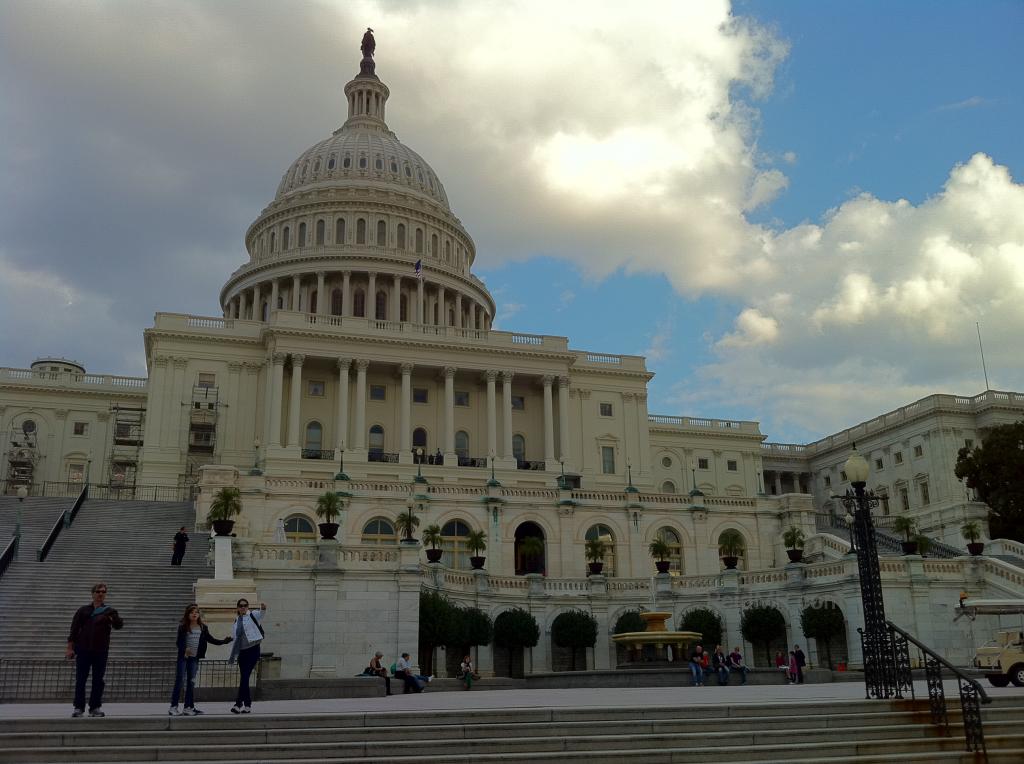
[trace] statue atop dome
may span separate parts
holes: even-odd
[[[368,27],[362,38],[360,49],[363,55],[360,65],[360,70],[359,77],[368,77],[377,79],[375,72],[375,63],[373,59],[375,48],[375,40],[372,28]]]

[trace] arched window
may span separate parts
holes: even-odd
[[[375,518],[367,523],[363,528],[361,540],[363,544],[378,545],[393,545],[398,543],[398,537],[393,525],[389,520],[382,518]]]
[[[661,487],[661,492],[667,494],[676,494],[676,487],[673,481],[664,481]]]
[[[322,426],[319,422],[314,420],[309,423],[306,427],[305,440],[305,449],[318,452],[322,450],[323,436],[323,431]]]
[[[347,169],[351,167],[351,157],[350,155],[346,155],[343,159],[343,168]]]
[[[590,540],[600,538],[605,542],[605,555],[603,559],[604,565],[603,574],[607,576],[611,576],[615,575],[615,562],[614,535],[611,529],[607,525],[601,524],[595,524],[588,529],[585,535],[585,540]]]
[[[380,453],[384,451],[384,428],[380,425],[372,425],[369,431],[369,449],[371,452]]]
[[[306,243],[307,227],[305,222],[299,223],[298,234],[298,247],[300,248],[305,247]]]
[[[424,234],[422,229],[417,228],[415,234],[415,252],[419,254],[423,254],[424,242]]]
[[[675,529],[668,527],[663,527],[657,531],[657,537],[666,542],[669,546],[670,552],[666,559],[670,562],[670,572],[679,575],[683,574],[683,554],[681,538]]]
[[[469,525],[460,520],[453,520],[445,524],[441,529],[442,540],[441,547],[443,551],[446,564],[450,567],[460,569],[466,569],[470,567],[469,562],[470,551],[465,541],[470,531]]]
[[[290,542],[315,542],[317,537],[315,527],[312,521],[306,517],[301,515],[295,515],[288,518],[284,521],[285,538]]]
[[[366,244],[366,220],[361,218],[357,219],[356,242],[358,244]]]
[[[526,449],[524,436],[518,434],[514,434],[512,439],[513,455],[518,462],[526,462]]]
[[[745,540],[740,532],[735,529],[727,529],[720,534],[718,542],[719,546],[719,556],[721,561],[727,556],[734,556],[738,558],[736,569],[745,570],[746,554],[746,547]],[[723,569],[725,568],[724,560],[721,564]]]
[[[322,218],[316,221],[315,241],[316,245],[324,245],[325,241],[325,222]]]
[[[313,172],[315,173],[319,172],[321,165],[321,161],[318,157],[314,162]]]
[[[353,315],[359,317],[365,317],[365,292],[360,288],[355,291],[353,298]]]
[[[272,231],[270,234],[270,253],[276,252],[276,232]]]
[[[344,218],[338,218],[336,221],[336,228],[335,232],[334,243],[339,245],[344,244],[346,235],[346,227]]]
[[[382,220],[377,222],[376,243],[377,245],[382,247],[387,245],[387,225],[385,221]]]
[[[444,258],[446,263],[450,261],[451,255],[451,242],[447,240],[445,242],[445,249]]]
[[[270,307],[267,301],[263,301],[261,305],[260,315],[262,321],[266,322],[268,320]]]
[[[342,315],[343,305],[343,298],[341,289],[336,288],[331,291],[331,315]]]
[[[438,238],[437,234],[432,234],[431,239],[431,247],[430,252],[431,256],[436,258],[439,253],[438,242]]]
[[[469,455],[469,436],[467,432],[461,430],[456,432],[455,437],[455,451],[458,457],[463,458],[467,458]]]
[[[400,297],[400,321],[404,322],[408,322],[408,302],[407,295],[403,294]]]
[[[395,162],[393,158],[390,163],[390,169],[391,173],[396,174],[398,173],[398,166],[396,162]]]
[[[396,244],[398,249],[402,250],[406,250],[406,229],[405,225],[401,223],[397,225],[396,232]]]
[[[328,170],[332,170],[335,168],[336,164],[336,159],[334,155],[331,155],[331,156],[328,162]]]
[[[378,290],[375,297],[375,318],[379,320],[387,320],[387,293],[382,290]]]
[[[427,444],[427,432],[424,427],[414,429],[412,436],[412,445],[415,450],[421,448],[426,450]]]
[[[288,250],[290,247],[290,227],[285,226],[282,233],[282,250]]]

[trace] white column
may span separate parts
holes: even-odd
[[[283,353],[274,353],[272,359],[272,387],[270,393],[270,436],[268,444],[278,448],[281,444],[281,421],[283,386],[283,378],[284,364],[287,354]]]
[[[298,275],[294,275],[292,279],[291,304],[291,311],[299,311],[300,278]]]
[[[399,322],[401,317],[400,310],[401,284],[401,275],[395,274],[393,278],[393,282],[391,300],[391,320],[394,322]]]
[[[300,354],[291,354],[292,366],[287,444],[289,448],[295,448],[299,446],[300,431],[300,409],[302,386],[302,366],[304,362],[304,356]]]
[[[376,319],[376,272],[368,272],[368,290],[364,312],[368,318]]]
[[[445,377],[445,465],[454,464],[455,452],[454,411],[454,378],[457,370],[453,367],[446,367],[444,371]]]
[[[149,379],[146,403],[147,407],[144,434],[145,443],[147,448],[159,448],[161,440],[161,433],[164,408],[159,401],[165,396],[168,376],[167,371],[169,358],[162,355],[154,355],[152,362],[152,371]]]
[[[559,379],[559,457],[562,462],[569,462],[569,439],[569,377],[562,375]]]
[[[352,316],[351,275],[350,271],[344,271],[343,274],[342,299],[343,303],[342,308],[342,316]]]
[[[469,308],[469,327],[473,329],[477,329],[477,303],[471,300]]]
[[[438,325],[443,326],[447,326],[447,314],[445,300],[445,288],[442,286],[438,286]]]
[[[336,440],[339,452],[346,448],[348,440],[348,418],[349,396],[349,371],[351,364],[351,358],[339,358],[337,362],[338,374],[338,402]]]
[[[261,289],[259,283],[253,286],[252,320],[257,321],[262,320],[261,307]]]
[[[236,361],[232,361],[228,364],[227,406],[226,416],[222,413],[226,421],[220,424],[225,437],[217,438],[217,453],[221,454],[225,450],[233,451],[239,448],[238,438],[241,434],[241,409],[239,405],[240,393],[240,379],[242,364]]]
[[[463,327],[462,304],[462,296],[461,292],[456,293],[455,306],[455,325],[458,329]]]
[[[356,360],[357,377],[356,404],[355,418],[354,449],[361,450],[366,450],[366,419],[367,371],[369,362],[365,360]]]
[[[417,302],[415,314],[417,323],[422,324],[424,323],[424,282],[422,278],[417,280]]]
[[[405,363],[400,366],[401,376],[400,436],[400,459],[411,456],[411,375],[413,368],[413,364]]]
[[[241,290],[238,296],[239,304],[239,309],[238,318],[244,320],[248,303],[246,290]]]
[[[513,457],[512,432],[512,405],[511,401],[513,373],[505,370],[502,374],[503,414],[504,425],[503,436],[503,457],[509,459]]]
[[[329,300],[325,298],[325,271],[317,271],[317,315],[326,315]]]
[[[270,312],[278,309],[279,289],[279,279],[273,279],[271,283],[271,293],[270,304],[268,310],[268,321]]]
[[[550,375],[545,375],[542,380],[543,388],[544,441],[544,457],[546,469],[551,469],[554,462],[554,434],[553,411],[552,386],[554,378]]]
[[[493,457],[497,456],[497,428],[496,405],[496,386],[495,381],[498,374],[497,370],[487,370],[485,373],[487,396],[487,424],[488,446],[488,457]]]

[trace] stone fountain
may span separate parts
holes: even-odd
[[[623,645],[627,650],[626,662],[617,666],[619,668],[636,668],[642,664],[686,661],[690,645],[702,639],[702,633],[683,631],[669,631],[664,622],[673,615],[669,612],[655,611],[644,611],[639,614],[646,624],[646,630],[641,632],[629,632],[612,636],[614,643]]]

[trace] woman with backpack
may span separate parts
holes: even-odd
[[[252,703],[250,689],[250,677],[260,658],[260,645],[265,634],[261,622],[268,606],[261,602],[259,610],[250,610],[248,600],[243,598],[237,601],[237,617],[233,629],[233,643],[229,662],[238,662],[240,673],[240,683],[235,703],[230,709],[233,714],[250,713]]]
[[[208,643],[222,645],[232,642],[231,635],[222,640],[212,636],[202,618],[198,605],[193,603],[187,606],[177,630],[177,656],[176,677],[170,700],[169,715],[179,715],[178,702],[182,688],[184,684],[184,716],[199,715],[204,713],[194,706],[194,687],[199,661],[205,657]]]

